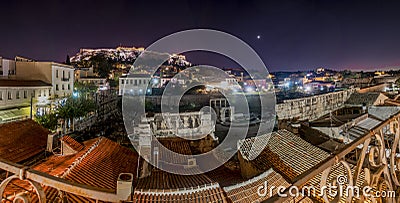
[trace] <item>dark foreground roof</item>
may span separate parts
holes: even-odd
[[[32,120],[24,120],[3,124],[0,125],[0,157],[16,163],[24,161],[33,157],[44,151],[46,147],[47,143],[47,137],[50,132],[46,129],[37,123]]]
[[[53,85],[44,82],[40,80],[24,80],[4,79],[0,79],[0,87],[44,87],[48,86],[50,87]]]

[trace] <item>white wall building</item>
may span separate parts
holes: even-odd
[[[52,85],[51,96],[53,98],[65,97],[73,93],[74,77],[74,70],[73,66],[52,62],[48,62],[16,61],[16,79],[33,80],[40,80],[46,83],[50,83]]]
[[[22,80],[4,79],[0,79],[0,123],[5,122],[12,120],[23,118],[30,116],[30,106],[32,100],[32,115],[40,115],[44,113],[50,109],[50,96],[52,85],[42,81],[34,80]]]
[[[107,78],[104,78],[98,77],[98,75],[93,72],[93,68],[92,67],[90,68],[86,68],[76,69],[75,72],[75,80],[84,84],[90,84],[94,85],[98,87],[98,90],[106,90],[110,89],[109,83],[107,82]]]
[[[0,77],[2,76],[7,77],[11,75],[14,75],[16,70],[15,69],[15,60],[5,59],[1,57],[0,58]]]
[[[151,87],[152,85],[150,83],[151,79],[151,75],[147,74],[132,74],[125,77],[123,76],[119,78],[119,95],[123,95],[125,93],[135,95],[151,94]]]

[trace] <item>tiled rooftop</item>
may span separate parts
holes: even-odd
[[[272,133],[270,138],[266,147],[257,158],[251,161],[252,165],[260,171],[266,171],[271,168],[282,175],[283,177],[291,182],[294,178],[316,165],[328,157],[328,153],[314,146],[290,132],[286,130],[281,130]],[[240,150],[245,152],[250,148],[246,144],[246,139]]]
[[[359,93],[355,92],[356,93],[351,94],[350,98],[345,102],[345,104],[354,105],[363,105],[370,106],[374,104],[380,95],[382,93],[376,92]]]
[[[32,120],[24,120],[2,124],[0,126],[0,157],[7,160],[17,163],[22,162],[35,156],[45,151],[47,143],[47,137],[50,132],[49,131]]]
[[[115,193],[116,191],[117,180],[120,173],[129,173],[136,174],[138,154],[133,151],[114,142],[106,138],[101,137],[90,140],[83,143],[83,149],[76,154],[64,156],[57,155],[53,155],[43,162],[32,168],[47,173],[51,175],[61,177],[74,182],[83,184],[108,190]],[[25,181],[17,181],[13,184],[9,184],[12,186],[6,188],[6,194],[11,195],[28,190],[31,190],[31,186],[27,185]],[[58,194],[58,190],[46,186],[44,189],[48,202],[54,202]],[[78,203],[85,202],[96,202],[96,200],[90,199],[75,195],[66,193],[66,196],[69,201]],[[34,192],[30,192],[33,202],[38,202],[37,198]]]
[[[378,119],[382,121],[389,119],[392,116],[400,112],[400,107],[396,106],[372,106],[368,108],[368,113],[369,115]]]
[[[64,142],[66,144],[72,149],[76,151],[80,151],[80,150],[84,149],[84,145],[83,145],[79,143],[71,137],[67,135],[66,135],[61,138],[61,142]]]

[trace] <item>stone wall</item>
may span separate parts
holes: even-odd
[[[249,179],[254,177],[262,173],[263,171],[257,169],[250,161],[246,160],[242,157],[242,155],[239,150],[237,154],[240,165],[241,174],[245,179]]]
[[[356,89],[351,89],[329,93],[313,96],[295,99],[290,100],[286,100],[282,103],[276,105],[276,113],[279,120],[312,120],[317,118],[341,107],[345,104],[344,103]]]
[[[388,85],[389,84],[384,83],[376,85],[363,88],[359,89],[358,92],[360,93],[375,92],[383,92]]]

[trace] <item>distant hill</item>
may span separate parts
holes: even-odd
[[[91,60],[95,56],[101,56],[105,58],[114,65],[119,65],[124,68],[126,67],[130,68],[130,67],[138,57],[142,53],[144,52],[144,48],[127,47],[118,47],[114,48],[110,48],[88,49],[80,49],[80,52],[71,57],[70,58],[70,62],[79,66],[84,66],[86,62]],[[170,54],[170,60],[166,61],[166,65],[172,65],[186,67],[191,66],[191,63],[186,60],[185,56],[181,55],[174,54]]]

